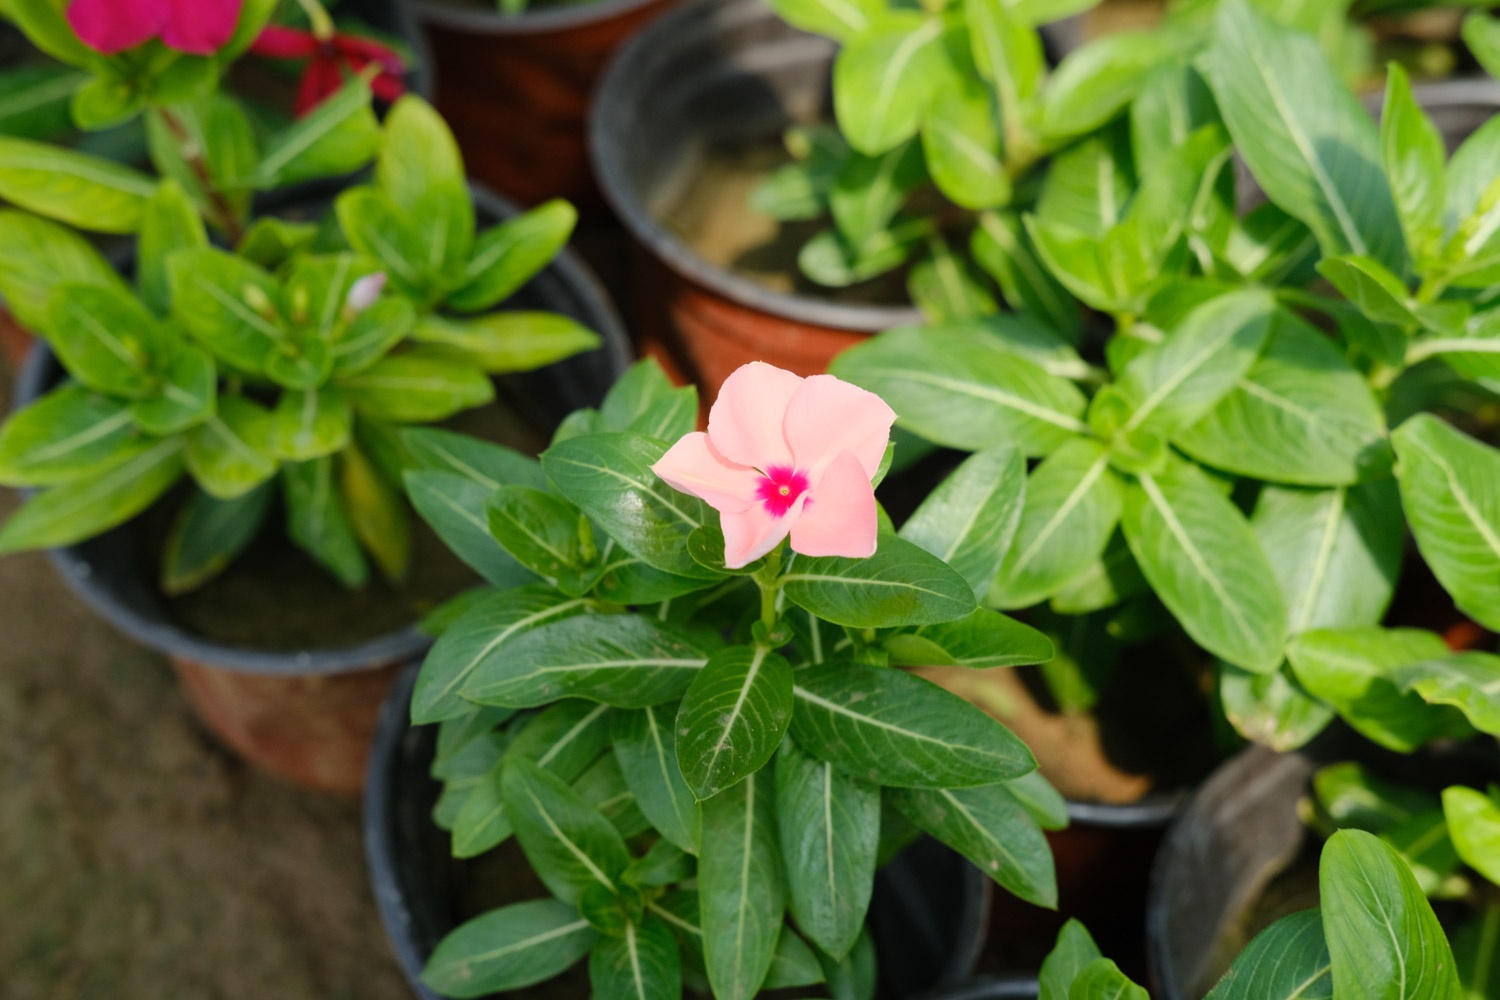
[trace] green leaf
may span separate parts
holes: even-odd
[[[820,951],[818,956],[830,994],[836,1000],[875,1000],[876,990],[877,964],[874,943],[867,927],[859,936],[849,954],[837,960]]]
[[[1120,479],[1108,468],[1109,453],[1093,440],[1076,439],[1064,445],[1035,468],[1028,479],[1018,531],[986,596],[986,603],[1001,608],[1027,607],[1047,598],[1084,571],[1101,556],[1120,517],[1123,500]]]
[[[1500,981],[1500,970],[1497,966],[1500,953],[1496,943],[1500,941],[1500,906],[1492,904],[1485,907],[1481,915],[1468,921],[1454,931],[1450,938],[1463,989],[1461,994],[1462,1000],[1492,1000],[1495,984]]]
[[[971,237],[970,250],[977,264],[996,281],[1011,309],[1037,318],[1069,340],[1076,343],[1081,325],[1081,315],[1078,305],[1042,262],[1019,217],[1014,212],[983,212]]]
[[[68,545],[94,536],[124,522],[147,508],[178,480],[183,470],[181,441],[170,439],[154,443],[151,447],[98,475],[48,489],[25,502],[0,528],[0,554],[31,549]]]
[[[468,673],[460,693],[469,701],[511,707],[537,707],[564,697],[578,697],[626,708],[638,708],[677,700],[704,670],[708,656],[687,634],[639,615],[592,615],[551,622],[509,639],[502,655],[486,654]]]
[[[767,990],[797,988],[824,982],[826,977],[818,955],[813,950],[797,933],[784,927],[777,941],[777,947],[771,967],[762,988]]]
[[[345,394],[336,386],[326,386],[320,389],[283,392],[272,417],[271,445],[273,453],[279,458],[291,461],[305,461],[336,453],[346,447],[352,436],[352,412]]]
[[[1402,516],[1393,481],[1383,480],[1348,488],[1309,491],[1268,485],[1261,491],[1250,523],[1275,573],[1288,608],[1288,633],[1294,635],[1314,628],[1378,624],[1391,600],[1402,554]]]
[[[922,150],[933,181],[949,200],[965,208],[977,210],[1006,205],[1011,199],[1011,181],[1004,162],[1004,152],[997,111],[990,90],[978,81],[959,78],[940,86],[921,125]]]
[[[975,602],[968,584],[953,569],[910,542],[891,536],[880,537],[876,553],[866,560],[839,557],[797,558],[791,569],[780,577],[786,599],[830,622],[857,628],[931,624],[964,618],[974,610]]]
[[[249,182],[257,189],[284,187],[298,182],[348,173],[366,165],[375,154],[380,140],[379,124],[371,106],[371,93],[365,76],[352,77],[334,94],[271,139]]]
[[[839,170],[829,196],[829,208],[844,244],[859,257],[875,237],[886,230],[911,191],[925,179],[922,148],[913,141],[902,143],[877,155],[849,154]]]
[[[1030,751],[1011,732],[974,706],[930,682],[898,670],[845,663],[812,665],[796,673],[794,689],[795,704],[791,733],[801,748],[818,758],[832,762],[860,780],[887,786],[922,788],[965,788],[1017,778],[1036,767]]]
[[[1399,272],[1406,257],[1399,222],[1389,186],[1381,169],[1380,142],[1376,127],[1309,36],[1273,23],[1244,0],[1231,0],[1219,6],[1213,42],[1197,64],[1211,86],[1238,151],[1268,198],[1310,227],[1327,256],[1349,253],[1369,256]]]
[[[428,654],[416,681],[411,700],[411,717],[414,724],[425,724],[459,716],[472,707],[460,695],[480,666],[491,661],[503,661],[520,637],[548,622],[582,613],[590,602],[581,598],[566,598],[546,586],[535,584],[487,595],[444,632]]]
[[[1340,830],[1327,840],[1320,863],[1319,885],[1323,911],[1323,927],[1331,960],[1334,995],[1384,1000],[1459,1000],[1459,986],[1452,954],[1443,931],[1409,869],[1396,851],[1364,831]]]
[[[87,231],[112,234],[133,233],[139,228],[147,201],[153,194],[157,185],[149,176],[109,160],[29,140],[0,136],[0,198],[36,213]]]
[[[676,942],[669,926],[659,917],[650,915],[638,925],[627,922],[622,936],[601,938],[593,947],[589,964],[591,985],[597,1000],[678,1000],[682,994],[680,958]]]
[[[1284,753],[1299,749],[1324,730],[1334,717],[1333,710],[1307,693],[1285,665],[1270,674],[1246,672],[1227,663],[1219,666],[1219,696],[1225,716],[1242,737]]]
[[[944,75],[943,22],[912,11],[891,11],[874,20],[870,28],[851,39],[841,49],[835,62],[833,83],[835,111],[841,131],[855,150],[870,156],[878,155],[915,135],[933,91]]]
[[[1322,912],[1312,908],[1278,920],[1256,936],[1236,958],[1221,980],[1204,1000],[1332,1000],[1334,995],[1329,950],[1324,936]]]
[[[444,348],[492,373],[503,373],[534,370],[579,353],[598,348],[603,342],[598,335],[570,317],[554,313],[531,311],[493,313],[461,321],[430,317],[420,319],[412,335],[415,340]]]
[[[982,598],[996,574],[1020,522],[1026,486],[1026,465],[1018,449],[1002,445],[970,456],[925,499],[903,526],[899,536],[943,560],[963,576],[977,598]]]
[[[931,322],[939,323],[979,318],[995,314],[998,307],[990,291],[979,274],[939,235],[931,235],[927,242],[927,254],[913,265],[907,276],[907,285],[912,301]]]
[[[667,442],[674,442],[696,427],[698,408],[697,389],[692,386],[675,388],[656,360],[646,359],[632,365],[612,386],[600,407],[601,430],[629,431]]]
[[[1129,109],[1130,136],[1135,161],[1142,173],[1146,173],[1189,139],[1200,127],[1220,121],[1212,94],[1202,76],[1186,61],[1173,61],[1154,70]]]
[[[591,587],[591,567],[585,567],[580,554],[579,513],[576,507],[553,494],[527,486],[507,485],[494,492],[485,503],[490,533],[521,564],[554,586],[573,596],[578,596]]]
[[[287,510],[287,532],[292,541],[350,590],[362,588],[368,580],[368,568],[335,478],[333,458],[325,457],[304,462],[288,462],[283,467],[284,498]]]
[[[500,588],[517,586],[534,581],[535,577],[501,547],[489,530],[486,508],[487,500],[500,485],[492,481],[486,483],[455,471],[440,471],[433,469],[414,469],[406,472],[403,478],[408,497],[420,516],[430,525],[451,551],[488,581]]]
[[[341,452],[341,487],[354,532],[367,553],[373,558],[387,580],[397,584],[404,581],[411,566],[412,548],[410,517],[399,489],[390,483],[358,446],[352,443]]]
[[[476,239],[464,272],[465,284],[447,298],[445,305],[454,311],[468,313],[483,311],[506,299],[545,267],[565,246],[576,224],[577,212],[570,204],[559,199],[553,199],[482,233]]]
[[[1037,770],[1023,776],[1005,781],[1004,785],[1043,830],[1061,830],[1066,828],[1070,822],[1067,804],[1060,792]]]
[[[193,493],[177,514],[167,538],[162,558],[161,585],[164,592],[172,595],[190,592],[216,576],[246,549],[255,538],[269,513],[274,491],[270,483],[264,483],[233,499],[220,500],[200,490]]]
[[[168,258],[168,272],[174,316],[204,347],[236,369],[251,373],[262,373],[268,358],[285,337],[273,304],[280,293],[276,281],[261,268],[221,250],[206,248],[179,250]]]
[[[1410,329],[1422,323],[1417,311],[1418,307],[1404,282],[1373,258],[1353,255],[1326,258],[1318,264],[1318,271],[1326,278],[1371,321]]]
[[[885,5],[875,0],[854,0],[848,3],[837,0],[775,0],[770,4],[776,14],[793,26],[806,31],[829,36],[840,41],[846,41],[865,32],[885,9]]]
[[[754,647],[734,646],[714,654],[696,675],[682,700],[674,727],[677,732],[677,758],[684,778],[700,801],[708,799],[758,770],[770,760],[792,720],[792,670],[785,658],[758,645]]]
[[[787,891],[777,841],[773,780],[769,771],[762,771],[702,803],[702,845],[699,873],[701,920],[706,965],[714,996],[721,1000],[749,1000],[756,995],[772,963],[783,920]]]
[[[1429,704],[1452,706],[1462,711],[1476,730],[1500,736],[1500,657],[1480,652],[1464,652],[1442,657],[1398,666],[1391,673],[1392,680],[1407,692],[1414,692]]]
[[[427,248],[420,235],[383,192],[371,187],[356,187],[344,191],[335,201],[335,210],[342,231],[352,248],[378,263],[401,293],[419,301],[426,301],[432,298],[431,279],[425,266]]]
[[[46,326],[47,305],[52,291],[59,284],[73,282],[94,285],[106,285],[124,289],[124,282],[88,241],[68,228],[25,212],[12,209],[0,209],[0,292],[6,307],[24,328],[42,332]]]
[[[1049,222],[1060,223],[1100,238],[1123,219],[1135,187],[1135,180],[1129,135],[1122,120],[1063,149],[1051,160],[1035,209],[1037,216]]]
[[[1081,970],[1071,986],[1068,995],[1069,1000],[1150,1000],[1149,995],[1144,989],[1130,981],[1118,968],[1114,961],[1106,958],[1100,958],[1092,961]]]
[[[1000,885],[1027,902],[1049,908],[1057,906],[1057,888],[1051,850],[1040,827],[1005,784],[994,784],[976,788],[898,789],[888,792],[894,805],[921,828],[965,856]]]
[[[775,763],[777,817],[781,849],[790,892],[790,909],[799,929],[823,951],[839,959],[848,953],[863,928],[873,886],[879,835],[881,794],[877,789],[844,775],[829,763],[811,758],[790,740],[783,741]]]
[[[146,118],[149,155],[159,174],[178,183],[193,199],[206,220],[223,232],[243,222],[251,207],[248,181],[260,158],[253,126],[243,105],[227,94],[216,92],[173,106],[170,115],[160,107],[149,108]],[[209,184],[205,187],[202,169],[205,165]]]
[[[70,382],[14,413],[0,428],[0,481],[13,486],[49,486],[88,478],[148,449],[154,443],[134,428],[128,404]]]
[[[501,780],[502,794],[512,824],[530,865],[552,893],[564,902],[576,904],[580,893],[596,883],[614,894],[622,884],[618,880],[631,860],[623,839],[612,823],[597,809],[587,803],[562,779],[522,756],[506,760]]]
[[[1387,82],[1380,131],[1383,163],[1407,245],[1419,260],[1434,254],[1443,235],[1446,151],[1442,137],[1433,123],[1414,98],[1406,72],[1398,62],[1387,68]],[[1468,35],[1472,17],[1465,21],[1464,30]]]
[[[1083,969],[1102,955],[1086,928],[1075,918],[1070,918],[1060,930],[1054,948],[1041,965],[1039,1000],[1068,1000],[1068,993],[1072,983]]]
[[[932,219],[919,217],[895,222],[891,228],[871,235],[862,249],[857,252],[843,240],[835,229],[825,229],[809,239],[798,253],[798,267],[803,274],[821,286],[839,288],[867,281],[900,267],[935,229]]]
[[[341,378],[340,384],[357,410],[381,418],[398,422],[427,423],[442,420],[459,412],[479,406],[495,398],[494,385],[483,370],[471,363],[449,357],[431,349],[418,348],[401,354],[386,357],[360,372]]]
[[[47,336],[67,371],[90,389],[135,400],[154,395],[157,381],[150,368],[163,357],[170,344],[160,322],[132,295],[112,285],[92,285],[65,283],[53,288],[47,310]]]
[[[1454,429],[1432,415],[1421,414],[1407,421],[1391,435],[1401,464],[1399,472],[1403,505],[1421,554],[1461,610],[1488,628],[1500,628],[1500,487],[1500,452]]]
[[[1117,387],[1133,409],[1120,431],[1149,430],[1167,434],[1190,426],[1210,412],[1249,370],[1255,362],[1278,317],[1274,299],[1262,290],[1247,290],[1218,296],[1191,311],[1159,344],[1152,345],[1131,361],[1122,374]]]
[[[1450,786],[1442,792],[1443,811],[1454,846],[1463,861],[1493,883],[1500,883],[1500,806],[1493,797],[1463,786]]]
[[[385,298],[378,301],[363,311],[337,335],[332,344],[333,373],[344,376],[364,371],[385,356],[411,333],[416,323],[416,312],[411,302],[403,298]]]
[[[1062,61],[1042,92],[1040,124],[1042,132],[1052,140],[1059,140],[1087,133],[1111,119],[1129,103],[1142,88],[1153,70],[1174,54],[1179,44],[1169,32],[1128,31],[1101,37],[1072,52]]]
[[[236,253],[263,268],[275,268],[309,245],[317,237],[318,225],[311,223],[297,223],[270,216],[263,216],[253,221],[236,247]]]
[[[684,544],[689,533],[710,520],[709,508],[700,500],[671,489],[650,469],[665,453],[666,445],[634,434],[599,434],[567,440],[551,447],[542,457],[543,468],[560,493],[584,511],[608,536],[652,567],[683,577],[712,580],[720,576],[693,561]]]
[[[0,101],[0,135],[43,141],[54,140],[72,130],[69,108],[71,94],[89,77],[67,67],[53,64],[33,65],[22,64],[0,73],[0,93],[6,95]]]
[[[1013,444],[1029,455],[1046,455],[1074,435],[1088,432],[1081,418],[1087,402],[1076,386],[1007,350],[992,337],[974,330],[908,328],[890,331],[842,353],[831,366],[832,373],[878,394],[898,412],[898,425],[939,444],[967,450],[979,450],[1003,443]]]
[[[1438,807],[1438,799],[1426,790],[1385,780],[1377,776],[1372,769],[1355,761],[1324,766],[1314,773],[1312,784],[1319,805],[1335,826],[1355,828],[1378,834],[1384,834],[1406,823],[1420,814]]]
[[[1354,628],[1315,630],[1292,638],[1286,651],[1297,677],[1308,692],[1331,705],[1362,735],[1397,752],[1408,753],[1439,735],[1462,733],[1462,718],[1453,709],[1429,708],[1417,694],[1403,694],[1392,678],[1393,672],[1404,665],[1445,657],[1448,649],[1436,635],[1413,629],[1385,629],[1367,626]]]
[[[1234,473],[1268,481],[1314,486],[1351,485],[1388,461],[1384,417],[1366,379],[1342,357],[1322,333],[1285,313],[1279,313],[1263,354],[1205,418],[1173,435],[1173,442],[1199,461]]]
[[[386,116],[376,166],[376,182],[396,205],[406,208],[416,205],[433,188],[466,186],[466,179],[462,156],[455,138],[439,113],[428,103],[414,94],[407,94],[396,101]]]
[[[1040,36],[1030,27],[1042,21],[1018,17],[1020,4],[1007,3],[1002,0],[964,0],[963,11],[968,28],[973,60],[980,76],[993,82],[999,95],[1003,115],[1008,119],[1021,111],[1021,102],[1035,94],[1045,72],[1046,62]]]
[[[133,418],[140,429],[151,435],[168,436],[190,429],[212,416],[216,409],[217,371],[212,357],[199,347],[186,343],[178,343],[169,360],[159,366],[159,387],[156,395],[134,401],[131,407]]]
[[[272,416],[256,403],[237,395],[224,395],[217,400],[216,413],[191,430],[186,436],[186,457],[187,467],[204,491],[219,500],[233,499],[271,478],[279,467],[271,448]]]
[[[1040,663],[1051,659],[1054,653],[1051,641],[1036,629],[989,609],[981,608],[966,618],[953,622],[924,626],[911,633],[898,634],[885,640],[893,664],[906,666],[957,665],[980,669]]]
[[[677,764],[675,722],[678,706],[646,706],[638,711],[616,713],[613,732],[613,750],[622,772],[641,810],[667,841],[692,854],[698,853],[700,820],[697,803]]]
[[[580,960],[595,942],[596,934],[574,907],[555,899],[542,899],[505,906],[469,920],[446,935],[435,948],[421,974],[423,985],[448,997],[475,998],[534,985],[556,977]]]
[[[1287,612],[1274,572],[1242,513],[1196,467],[1177,462],[1159,477],[1142,475],[1127,490],[1122,524],[1133,554],[1153,589],[1196,642],[1219,657],[1245,669],[1263,673],[1275,670],[1281,659]]]
[[[137,280],[143,301],[158,315],[165,316],[170,312],[171,302],[167,264],[168,255],[177,249],[207,247],[207,238],[199,212],[181,186],[174,181],[165,180],[144,207],[136,258]]]

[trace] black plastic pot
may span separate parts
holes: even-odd
[[[644,342],[663,343],[701,385],[713,391],[740,363],[761,359],[807,376],[822,371],[837,352],[882,329],[922,322],[918,311],[908,306],[861,305],[775,291],[709,262],[660,222],[660,213],[689,177],[703,168],[705,154],[715,145],[777,142],[788,125],[831,118],[830,72],[836,49],[834,41],[791,28],[759,0],[696,0],[656,20],[621,49],[601,80],[588,129],[596,176],[610,205],[648,256],[645,303],[661,310],[642,317]]]
[[[418,976],[439,940],[469,915],[460,912],[458,897],[468,865],[450,858],[449,835],[432,823],[431,812],[441,787],[428,774],[435,746],[437,726],[411,727],[408,704],[418,668],[414,664],[399,677],[382,712],[371,754],[364,806],[364,832],[371,882],[392,949],[420,1000],[441,1000],[420,982]],[[974,966],[983,938],[991,881],[961,857],[928,838],[907,849],[878,874],[869,918],[880,961],[880,997],[890,1000],[921,995],[962,982]]]
[[[200,713],[227,743],[258,764],[288,779],[325,790],[357,792],[362,785],[370,737],[383,697],[400,665],[420,655],[431,642],[412,621],[394,622],[384,635],[342,648],[268,651],[207,639],[184,629],[169,618],[153,574],[147,572],[140,557],[142,525],[138,519],[88,541],[51,551],[52,562],[68,585],[90,608],[128,637],[167,656],[178,670]],[[549,310],[569,315],[602,335],[603,347],[526,375],[503,378],[504,397],[518,410],[551,427],[577,407],[597,404],[629,360],[628,342],[608,298],[591,273],[567,250],[506,303],[506,308]],[[51,350],[33,350],[17,384],[16,407],[27,405],[64,376]],[[501,221],[518,213],[514,205],[477,187],[473,192],[482,225]]]
[[[1034,979],[992,978],[981,978],[950,991],[930,994],[923,1000],[1036,1000],[1039,990],[1039,983]]]

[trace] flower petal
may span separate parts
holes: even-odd
[[[791,466],[793,451],[784,434],[784,420],[788,404],[804,381],[801,377],[763,362],[752,362],[742,366],[726,378],[710,411],[708,433],[716,448],[729,459],[740,464],[765,470],[772,466]]]
[[[405,66],[401,57],[395,50],[374,40],[355,35],[339,33],[335,35],[332,41],[336,49],[346,57],[355,62],[356,68],[360,68],[369,61],[374,61],[380,64],[384,72],[400,76],[405,72]]]
[[[170,49],[195,55],[211,55],[224,46],[233,35],[239,20],[244,0],[167,0],[168,14],[161,32],[162,42]]]
[[[839,556],[853,558],[868,558],[875,553],[878,528],[877,505],[869,477],[854,452],[844,451],[831,462],[818,485],[810,493],[800,515],[790,529],[791,546],[794,551],[807,556]]]
[[[675,489],[702,499],[723,513],[739,513],[757,504],[756,491],[762,477],[751,468],[728,461],[714,447],[706,432],[689,432],[670,448],[665,455],[651,467],[654,472]]]
[[[816,488],[824,471],[844,452],[852,452],[869,480],[877,471],[889,441],[889,434],[896,414],[878,395],[829,375],[816,375],[806,379],[787,405],[785,435],[795,457],[796,467],[806,472]]]
[[[316,37],[310,32],[273,25],[269,25],[264,28],[251,45],[249,51],[254,54],[269,58],[292,59],[303,59],[310,58],[318,52],[320,43]]]
[[[343,75],[337,60],[324,57],[320,55],[313,58],[307,65],[302,76],[294,108],[296,116],[300,118],[311,111],[343,86]]]
[[[793,530],[806,501],[806,496],[799,498],[784,516],[778,517],[768,511],[763,504],[755,504],[740,513],[721,512],[720,521],[725,540],[725,564],[728,569],[742,568],[775,548],[787,536],[789,527]]]
[[[67,19],[74,32],[86,46],[109,56],[134,47],[156,36],[164,27],[168,14],[167,0],[74,0],[67,9]]]

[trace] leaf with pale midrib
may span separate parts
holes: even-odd
[[[792,669],[783,657],[762,647],[738,646],[721,651],[710,658],[684,695],[675,720],[677,758],[684,777],[699,799],[709,799],[763,766],[773,755],[792,718]]]

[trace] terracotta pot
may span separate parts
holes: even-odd
[[[402,0],[401,5],[423,45],[436,107],[447,120],[461,146],[470,175],[528,206],[555,197],[567,198],[588,216],[603,208],[586,153],[586,122],[595,85],[608,59],[621,42],[676,0],[605,0],[532,10],[516,16],[501,15],[492,0],[469,4],[433,0]]]
[[[34,341],[33,335],[19,324],[14,315],[0,306],[0,352],[12,371],[20,369],[27,357]]]
[[[710,396],[726,375],[748,360],[764,360],[804,375],[820,373],[838,352],[883,329],[922,322],[912,307],[853,304],[776,291],[712,264],[663,224],[658,214],[699,168],[710,146],[776,142],[789,124],[830,118],[829,76],[836,47],[833,41],[790,28],[759,0],[698,0],[657,20],[623,48],[601,82],[590,124],[590,146],[603,195],[646,253],[641,270],[641,340],[663,345]]]
[[[197,711],[221,740],[259,768],[292,782],[330,793],[360,792],[373,732],[382,701],[400,665],[420,657],[431,642],[411,621],[393,622],[391,632],[344,647],[270,651],[207,638],[185,628],[173,618],[155,582],[157,554],[140,519],[76,545],[51,550],[53,564],[79,598],[125,635],[166,655],[174,665]],[[577,407],[597,404],[628,361],[628,342],[611,305],[592,275],[567,251],[506,303],[507,308],[551,310],[569,315],[602,335],[604,347],[525,375],[504,377],[505,392],[521,410],[553,424]],[[16,408],[33,401],[64,376],[52,352],[44,346],[31,355],[17,383]],[[518,213],[518,208],[478,188],[473,192],[480,218],[487,226]]]
[[[439,940],[465,919],[503,901],[492,897],[476,899],[469,889],[486,861],[508,863],[506,855],[463,861],[450,857],[450,836],[432,822],[432,810],[442,787],[430,776],[438,726],[411,727],[409,704],[418,669],[415,665],[403,673],[391,691],[376,734],[364,804],[365,845],[372,886],[392,949],[419,1000],[441,1000],[418,977]],[[965,980],[973,970],[984,935],[984,922],[994,883],[971,864],[933,839],[923,838],[902,851],[877,873],[867,921],[879,961],[880,995],[888,1000],[932,996]],[[996,998],[1030,996],[1020,992],[992,994]],[[568,995],[556,985],[542,995]],[[514,839],[498,851],[514,850]]]

